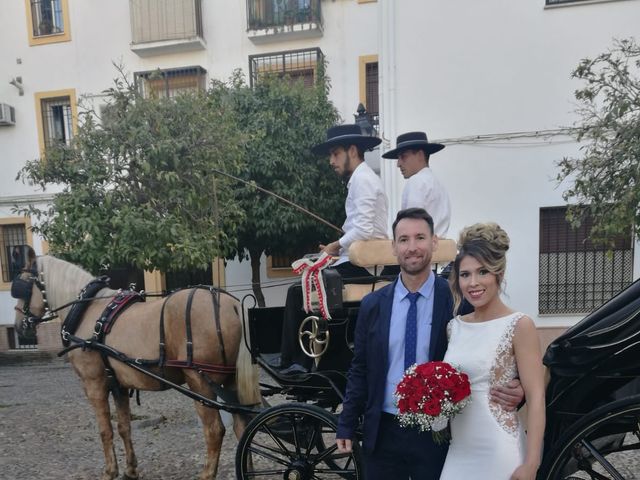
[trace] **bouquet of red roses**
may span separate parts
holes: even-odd
[[[395,395],[398,408],[400,425],[404,427],[417,426],[422,432],[431,430],[434,440],[439,443],[448,440],[446,429],[449,419],[459,413],[470,401],[470,384],[467,375],[457,370],[448,363],[439,361],[434,361],[417,365],[413,365],[407,369],[402,379],[397,386]]]

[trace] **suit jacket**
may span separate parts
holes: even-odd
[[[363,448],[368,454],[374,451],[382,409],[387,371],[389,330],[396,279],[393,283],[367,295],[362,299],[356,326],[354,356],[350,367],[343,410],[338,421],[337,438],[354,439],[360,416],[364,414]],[[446,325],[452,317],[453,300],[446,280],[436,276],[434,288],[434,301],[429,354],[429,360],[442,360],[447,347]]]

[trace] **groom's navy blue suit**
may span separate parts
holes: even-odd
[[[351,364],[343,409],[338,421],[337,438],[354,439],[360,416],[364,415],[363,432],[363,447],[366,458],[378,458],[377,446],[381,422],[388,422],[389,415],[382,412],[387,372],[390,322],[396,279],[393,283],[364,297],[361,303],[356,326],[354,357]],[[447,283],[443,278],[435,277],[434,300],[430,342],[429,347],[429,360],[442,360],[447,348],[446,324],[452,318],[453,304],[452,297]],[[423,452],[424,464],[418,474],[411,474],[415,477],[438,479],[445,459],[447,448],[433,444],[430,432],[418,434],[415,428],[395,430],[393,443],[406,442],[406,446],[398,445],[399,450],[414,448],[416,439],[420,442],[420,452]],[[375,476],[365,471],[366,479]],[[377,471],[375,478],[385,478]],[[389,428],[395,429],[395,421]]]

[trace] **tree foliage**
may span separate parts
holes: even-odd
[[[47,150],[45,159],[30,160],[18,175],[19,179],[42,188],[61,188],[49,208],[41,209],[31,206],[21,211],[39,219],[34,228],[47,239],[53,252],[95,271],[106,265],[130,264],[143,269],[176,270],[186,268],[202,268],[215,257],[229,255],[235,245],[235,230],[243,215],[235,198],[235,186],[226,178],[211,173],[214,168],[237,174],[242,170],[242,139],[233,110],[228,105],[228,88],[223,84],[214,84],[207,92],[181,94],[173,98],[143,98],[133,84],[128,84],[123,74],[105,94],[109,105],[104,119],[91,105],[82,110],[77,133],[69,146],[61,144]],[[216,211],[215,202],[222,206]]]
[[[337,111],[328,99],[329,84],[319,68],[313,88],[287,78],[263,76],[258,85],[250,89],[239,70],[226,82],[213,81],[206,92],[188,92],[172,98],[143,98],[123,74],[105,94],[109,106],[103,119],[91,104],[85,104],[72,145],[56,145],[46,151],[46,159],[29,160],[17,177],[38,187],[61,189],[47,209],[30,206],[19,210],[37,219],[35,230],[48,240],[52,251],[95,272],[104,267],[126,264],[144,269],[173,270],[205,267],[214,257],[251,258],[255,291],[261,302],[259,267],[261,254],[286,254],[337,238],[338,233],[295,208],[217,172],[223,172],[253,183],[288,199],[338,225],[343,221],[344,186],[328,166],[327,159],[312,155],[309,147],[324,140],[326,129],[338,121]]]
[[[326,139],[326,130],[339,121],[337,111],[328,98],[329,84],[320,67],[313,86],[304,86],[302,82],[287,77],[265,76],[251,89],[238,71],[233,80],[235,110],[247,138],[244,148],[246,167],[242,174],[243,178],[282,196],[315,213],[334,224],[341,225],[344,218],[344,206],[345,188],[330,168],[326,157],[319,157],[311,153],[310,148]],[[268,255],[298,253],[302,247],[317,249],[318,241],[332,241],[340,234],[300,211],[254,189],[246,188],[237,195],[247,216],[238,231],[237,253],[242,259],[248,252],[252,262],[254,286],[259,282],[259,259],[263,252]],[[261,294],[254,288],[260,301]]]
[[[581,148],[582,156],[578,158],[564,158],[559,164],[561,172],[558,176],[559,181],[570,180],[572,185],[564,194],[564,199],[576,205],[569,212],[569,219],[578,224],[585,213],[591,215],[594,221],[590,235],[595,240],[609,243],[613,237],[628,233],[631,225],[636,235],[640,234],[640,46],[632,39],[614,41],[614,47],[592,59],[584,59],[572,73],[572,77],[583,81],[585,86],[575,91],[575,98],[579,101],[577,112],[581,118],[576,126],[577,141],[584,143]]]

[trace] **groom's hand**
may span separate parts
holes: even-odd
[[[337,448],[340,453],[350,453],[352,450],[352,440],[350,439],[341,439],[337,438],[336,441]]]
[[[519,380],[515,379],[504,385],[492,387],[491,392],[490,390],[491,401],[500,405],[504,408],[510,411],[516,410],[519,405],[524,401],[524,391]]]

